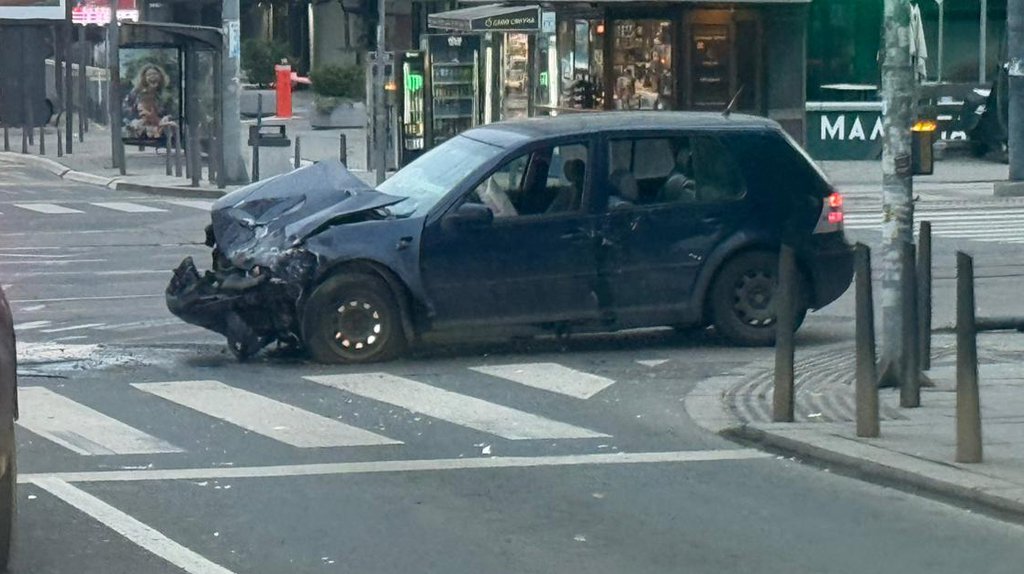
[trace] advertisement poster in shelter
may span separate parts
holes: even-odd
[[[0,20],[8,19],[27,20],[35,19],[58,20],[66,20],[66,5],[65,0],[0,0]]]
[[[122,137],[126,143],[162,145],[168,135],[174,132],[180,123],[182,95],[180,54],[177,48],[121,48],[120,53],[121,65],[122,107]]]

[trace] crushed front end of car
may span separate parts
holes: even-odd
[[[303,246],[306,239],[332,226],[376,216],[369,214],[402,200],[375,191],[337,162],[324,162],[242,188],[218,200],[211,209],[211,223],[206,229],[206,245],[212,248],[212,261],[210,270],[199,271],[192,257],[185,258],[174,271],[165,293],[168,310],[184,321],[224,335],[233,353],[243,360],[270,344],[296,345],[302,342],[298,308],[311,287],[321,259]]]

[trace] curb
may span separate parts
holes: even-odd
[[[938,462],[901,453],[833,433],[815,423],[770,423],[774,428],[745,424],[727,405],[726,400],[732,390],[750,376],[765,369],[753,363],[723,374],[700,381],[685,398],[684,407],[689,417],[699,427],[730,440],[754,445],[764,450],[772,450],[801,458],[808,462],[831,466],[863,480],[905,490],[915,491],[961,505],[973,505],[995,514],[1011,515],[1018,520],[1024,519],[1024,487],[999,479],[964,470],[957,465]]]
[[[189,198],[216,199],[225,195],[232,190],[215,190],[199,188],[191,188],[186,184],[182,186],[167,186],[133,182],[123,180],[119,177],[108,177],[71,169],[55,160],[43,157],[28,155],[15,152],[0,152],[0,157],[12,160],[23,165],[27,165],[37,167],[61,178],[73,182],[106,187],[113,190],[134,192],[165,196]]]
[[[947,474],[960,475],[962,484],[929,476],[903,468],[892,466],[803,441],[760,428],[740,424],[721,433],[723,437],[750,443],[815,462],[828,464],[869,481],[904,489],[911,488],[943,499],[976,505],[999,514],[1012,514],[1024,519],[1024,499],[1001,496],[965,483],[978,480],[976,475],[955,467],[886,450],[891,456],[908,459],[919,465],[937,467]],[[1006,486],[996,486],[988,488],[1021,494],[1021,488],[1006,482]],[[877,447],[846,439],[841,439],[870,449],[885,451]]]

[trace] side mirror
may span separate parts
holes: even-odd
[[[491,209],[485,205],[474,203],[464,203],[458,207],[455,211],[445,216],[442,221],[442,226],[448,230],[473,227],[484,227],[490,225],[494,219],[494,215]]]

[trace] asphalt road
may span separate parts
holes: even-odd
[[[565,346],[554,341],[433,346],[400,361],[368,368],[327,367],[272,353],[238,365],[218,338],[173,320],[161,299],[171,268],[186,254],[205,262],[206,248],[197,244],[207,217],[201,206],[77,185],[0,161],[0,273],[16,316],[22,361],[19,449],[19,529],[13,573],[122,573],[491,572],[1018,572],[1024,553],[1020,527],[904,492],[876,486],[737,445],[700,430],[686,417],[681,401],[698,381],[758,360],[769,366],[771,350],[727,348],[711,334],[656,331],[573,339]],[[849,296],[811,318],[798,338],[803,349],[847,344],[853,331]],[[969,241],[962,245],[998,262],[1012,261],[1012,244]],[[1005,288],[988,286],[978,293],[983,305],[1004,299]],[[956,240],[939,239],[936,250],[951,251]]]

